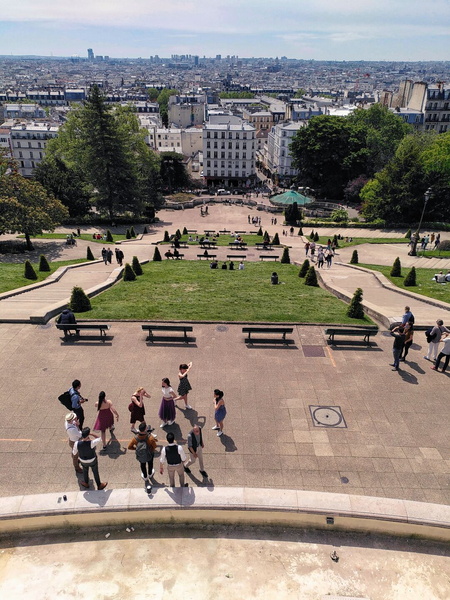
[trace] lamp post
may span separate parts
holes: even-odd
[[[431,196],[431,188],[428,188],[424,194],[424,204],[418,227],[415,233],[411,237],[411,249],[408,254],[411,256],[417,256],[417,245],[420,238],[420,230],[422,223],[427,204]]]

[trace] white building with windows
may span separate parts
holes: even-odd
[[[250,185],[254,182],[256,175],[255,171],[256,135],[255,127],[236,118],[223,115],[211,118],[205,125],[203,129],[203,170],[206,181],[209,186],[219,187],[240,187]]]
[[[13,157],[18,162],[18,169],[20,174],[26,177],[32,177],[35,169],[45,156],[45,150],[48,140],[58,136],[59,125],[47,123],[22,123],[11,128],[11,141]]]
[[[276,125],[272,128],[268,136],[267,149],[267,167],[273,175],[278,175],[278,181],[288,185],[297,174],[297,170],[292,165],[292,158],[290,152],[290,146],[292,139],[296,134],[298,130],[307,124],[304,122],[285,122]]]

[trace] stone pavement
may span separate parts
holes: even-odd
[[[372,348],[349,346],[328,347],[320,326],[294,326],[295,347],[246,347],[240,326],[225,324],[194,324],[195,343],[188,347],[176,344],[147,345],[139,323],[113,323],[107,343],[82,338],[74,343],[64,343],[51,321],[48,325],[0,324],[0,395],[2,406],[0,434],[0,459],[1,496],[79,490],[79,484],[72,467],[64,429],[64,409],[56,399],[76,377],[82,381],[82,394],[91,400],[85,406],[88,426],[96,420],[94,403],[100,390],[105,390],[120,414],[116,437],[99,459],[101,479],[109,481],[109,488],[139,487],[141,479],[134,453],[125,450],[130,437],[128,405],[131,393],[142,384],[153,397],[146,401],[147,418],[164,440],[157,416],[160,399],[160,378],[169,377],[175,385],[179,363],[194,361],[190,378],[193,389],[189,397],[193,411],[177,410],[177,423],[170,428],[182,444],[195,421],[205,425],[205,466],[209,476],[208,482],[201,481],[196,464],[187,480],[194,486],[239,486],[299,489],[407,499],[446,504],[450,501],[450,448],[448,432],[449,409],[446,388],[449,375],[432,372],[423,357],[423,341],[418,333],[409,360],[398,373],[390,370],[392,338],[379,333]],[[223,438],[218,438],[213,430],[213,388],[223,388],[228,411]],[[340,407],[345,427],[316,427],[311,416],[317,406]],[[335,408],[313,413],[323,422],[336,418]],[[165,477],[155,476],[155,486],[167,483]]]

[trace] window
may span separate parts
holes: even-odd
[[[30,151],[30,158],[34,158],[33,153],[34,152]]]
[[[243,139],[246,139],[246,134],[244,131],[243,135]]]
[[[228,148],[231,149],[232,149],[232,142],[229,142],[228,144]]]
[[[218,148],[218,143],[216,142],[214,142],[214,148],[218,149],[216,148]]]
[[[207,160],[207,167],[210,167],[211,165],[211,161],[209,160]]]
[[[206,145],[207,148],[210,148],[210,142],[208,141]]]
[[[214,132],[214,139],[217,139],[218,135],[217,132]]]
[[[19,158],[22,158],[23,156],[22,151],[19,151]]]
[[[222,132],[221,134],[221,138],[224,139],[225,137],[225,132]]]

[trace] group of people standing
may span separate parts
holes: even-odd
[[[90,427],[84,427],[85,418],[83,404],[89,400],[83,397],[80,392],[81,384],[80,380],[74,380],[69,391],[72,409],[65,417],[65,427],[69,440],[74,468],[77,473],[83,473],[83,479],[80,483],[84,488],[89,488],[89,469],[91,468],[98,489],[104,489],[108,483],[101,482],[98,470],[98,461],[95,449],[98,444],[103,443],[103,451],[107,450],[106,433],[109,429],[112,438],[115,425],[119,420],[119,415],[111,400],[107,399],[105,391],[101,391],[96,405],[97,416],[92,430],[100,432],[100,436],[92,434]],[[152,397],[141,385],[134,393],[128,406],[130,413],[130,426],[133,437],[128,445],[128,450],[135,450],[137,459],[140,464],[141,474],[146,484],[147,489],[151,488],[149,480],[154,474],[153,461],[157,443],[157,436],[154,429],[145,420],[146,413],[144,399]],[[160,460],[160,474],[164,473],[164,465],[167,464],[170,485],[174,487],[175,473],[179,475],[180,485],[184,486],[184,473],[191,473],[189,468],[198,458],[201,476],[208,477],[204,467],[202,450],[204,446],[201,426],[195,424],[187,437],[188,459],[183,446],[175,444],[175,435],[169,431],[166,436],[167,446],[162,449]],[[160,428],[164,429],[174,424],[176,419],[176,401],[183,401],[185,410],[193,410],[187,399],[192,387],[187,377],[192,367],[192,362],[181,364],[179,368],[177,394],[173,389],[168,378],[163,378],[161,384],[162,397],[158,413],[161,420]],[[223,391],[214,389],[214,428],[218,437],[223,436],[223,427],[226,411]],[[140,424],[136,430],[136,422]]]

